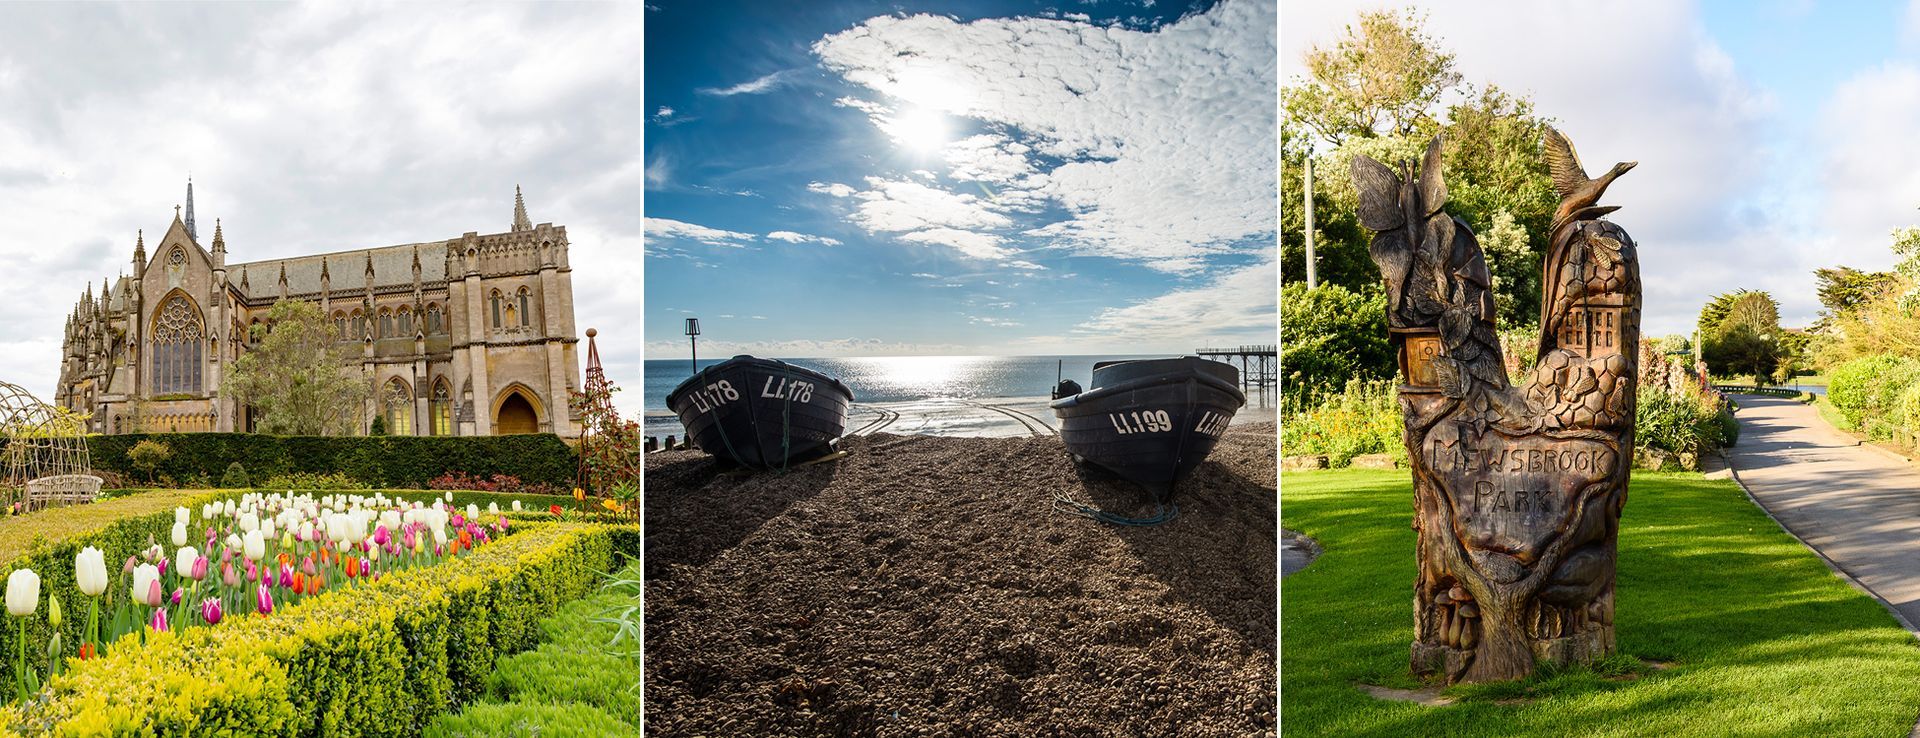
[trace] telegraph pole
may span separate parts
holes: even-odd
[[[1303,202],[1305,218],[1304,234],[1305,238],[1305,259],[1307,284],[1309,290],[1317,288],[1317,274],[1314,238],[1313,185],[1313,168],[1311,154],[1305,159],[1304,180],[1304,193]]]

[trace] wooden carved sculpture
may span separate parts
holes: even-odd
[[[1613,652],[1613,590],[1618,519],[1626,498],[1633,449],[1640,299],[1636,246],[1622,228],[1598,217],[1615,209],[1595,204],[1609,183],[1634,165],[1623,163],[1601,178],[1588,180],[1565,137],[1547,130],[1548,162],[1562,202],[1552,224],[1544,273],[1538,362],[1521,387],[1509,383],[1497,337],[1491,281],[1482,251],[1467,223],[1442,211],[1448,194],[1441,173],[1441,139],[1432,140],[1419,167],[1404,162],[1398,173],[1364,155],[1353,160],[1361,223],[1376,233],[1369,251],[1385,278],[1390,332],[1403,379],[1397,395],[1405,417],[1404,440],[1412,461],[1419,570],[1415,594],[1416,632],[1411,661],[1416,673],[1443,672],[1448,682],[1504,680],[1527,676],[1537,661],[1588,662]]]

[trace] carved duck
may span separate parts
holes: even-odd
[[[1617,206],[1596,207],[1596,203],[1613,180],[1635,167],[1638,162],[1623,162],[1615,164],[1611,170],[1597,178],[1589,178],[1570,141],[1553,127],[1547,126],[1544,133],[1545,153],[1555,188],[1562,200],[1554,215],[1550,229],[1556,229],[1561,225],[1572,220],[1596,217],[1617,209]]]

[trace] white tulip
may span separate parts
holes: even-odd
[[[433,537],[436,545],[444,546],[448,540],[446,532],[444,528],[436,526],[432,528]]]
[[[190,576],[193,566],[200,557],[199,551],[192,547],[180,547],[173,558],[173,569],[177,576],[186,577]]]
[[[246,533],[243,539],[243,552],[246,558],[253,561],[258,561],[264,557],[265,551],[265,539],[259,530],[253,530]]]
[[[444,501],[450,505],[453,501],[453,494],[450,490],[444,494]]]
[[[188,535],[185,523],[176,522],[171,531],[171,540],[173,545],[177,548],[186,544]]]
[[[236,522],[238,528],[243,532],[250,532],[258,530],[260,526],[258,516],[251,510],[240,512]]]
[[[13,616],[20,617],[30,616],[36,611],[39,599],[40,579],[36,573],[28,569],[20,569],[12,572],[8,578],[5,596],[5,605],[8,613]]]
[[[297,538],[302,541],[310,541],[314,540],[314,527],[312,522],[303,520],[299,525],[297,532]]]
[[[496,502],[490,502],[488,508],[488,512],[490,516],[498,515],[500,511]]]
[[[230,499],[225,502],[221,514],[225,517],[233,517],[236,511],[236,505],[234,501]]]
[[[467,520],[476,520],[479,516],[479,510],[476,504],[469,504],[465,511]]]
[[[238,534],[229,534],[224,541],[227,549],[237,552],[243,549],[243,542],[241,538]]]
[[[522,512],[522,502],[516,499],[512,503],[511,508],[513,512]]]
[[[277,537],[276,528],[272,519],[268,519],[261,522],[260,530],[264,537],[271,538]]]
[[[175,511],[175,521],[177,525],[184,526],[190,522],[190,511],[185,507],[177,507]]]
[[[132,601],[149,606],[158,606],[158,602],[148,599],[152,593],[152,584],[158,582],[160,578],[159,572],[156,566],[149,564],[140,564],[134,568],[131,584]]]
[[[90,546],[77,553],[75,561],[75,579],[77,587],[87,596],[97,596],[103,593],[108,584],[108,573],[105,565],[103,551]]]

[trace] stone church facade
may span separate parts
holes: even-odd
[[[253,427],[249,410],[221,392],[221,379],[250,347],[249,332],[278,300],[316,303],[336,326],[353,362],[374,390],[362,413],[360,433],[381,416],[392,435],[483,435],[548,432],[575,437],[579,428],[568,407],[568,391],[578,389],[579,370],[566,227],[531,223],[517,187],[512,224],[506,232],[290,258],[232,263],[218,221],[210,244],[198,242],[189,182],[186,204],[149,252],[143,232],[136,235],[131,272],[103,285],[97,297],[89,286],[67,321],[56,404],[90,413],[92,430],[102,433],[244,431]]]

